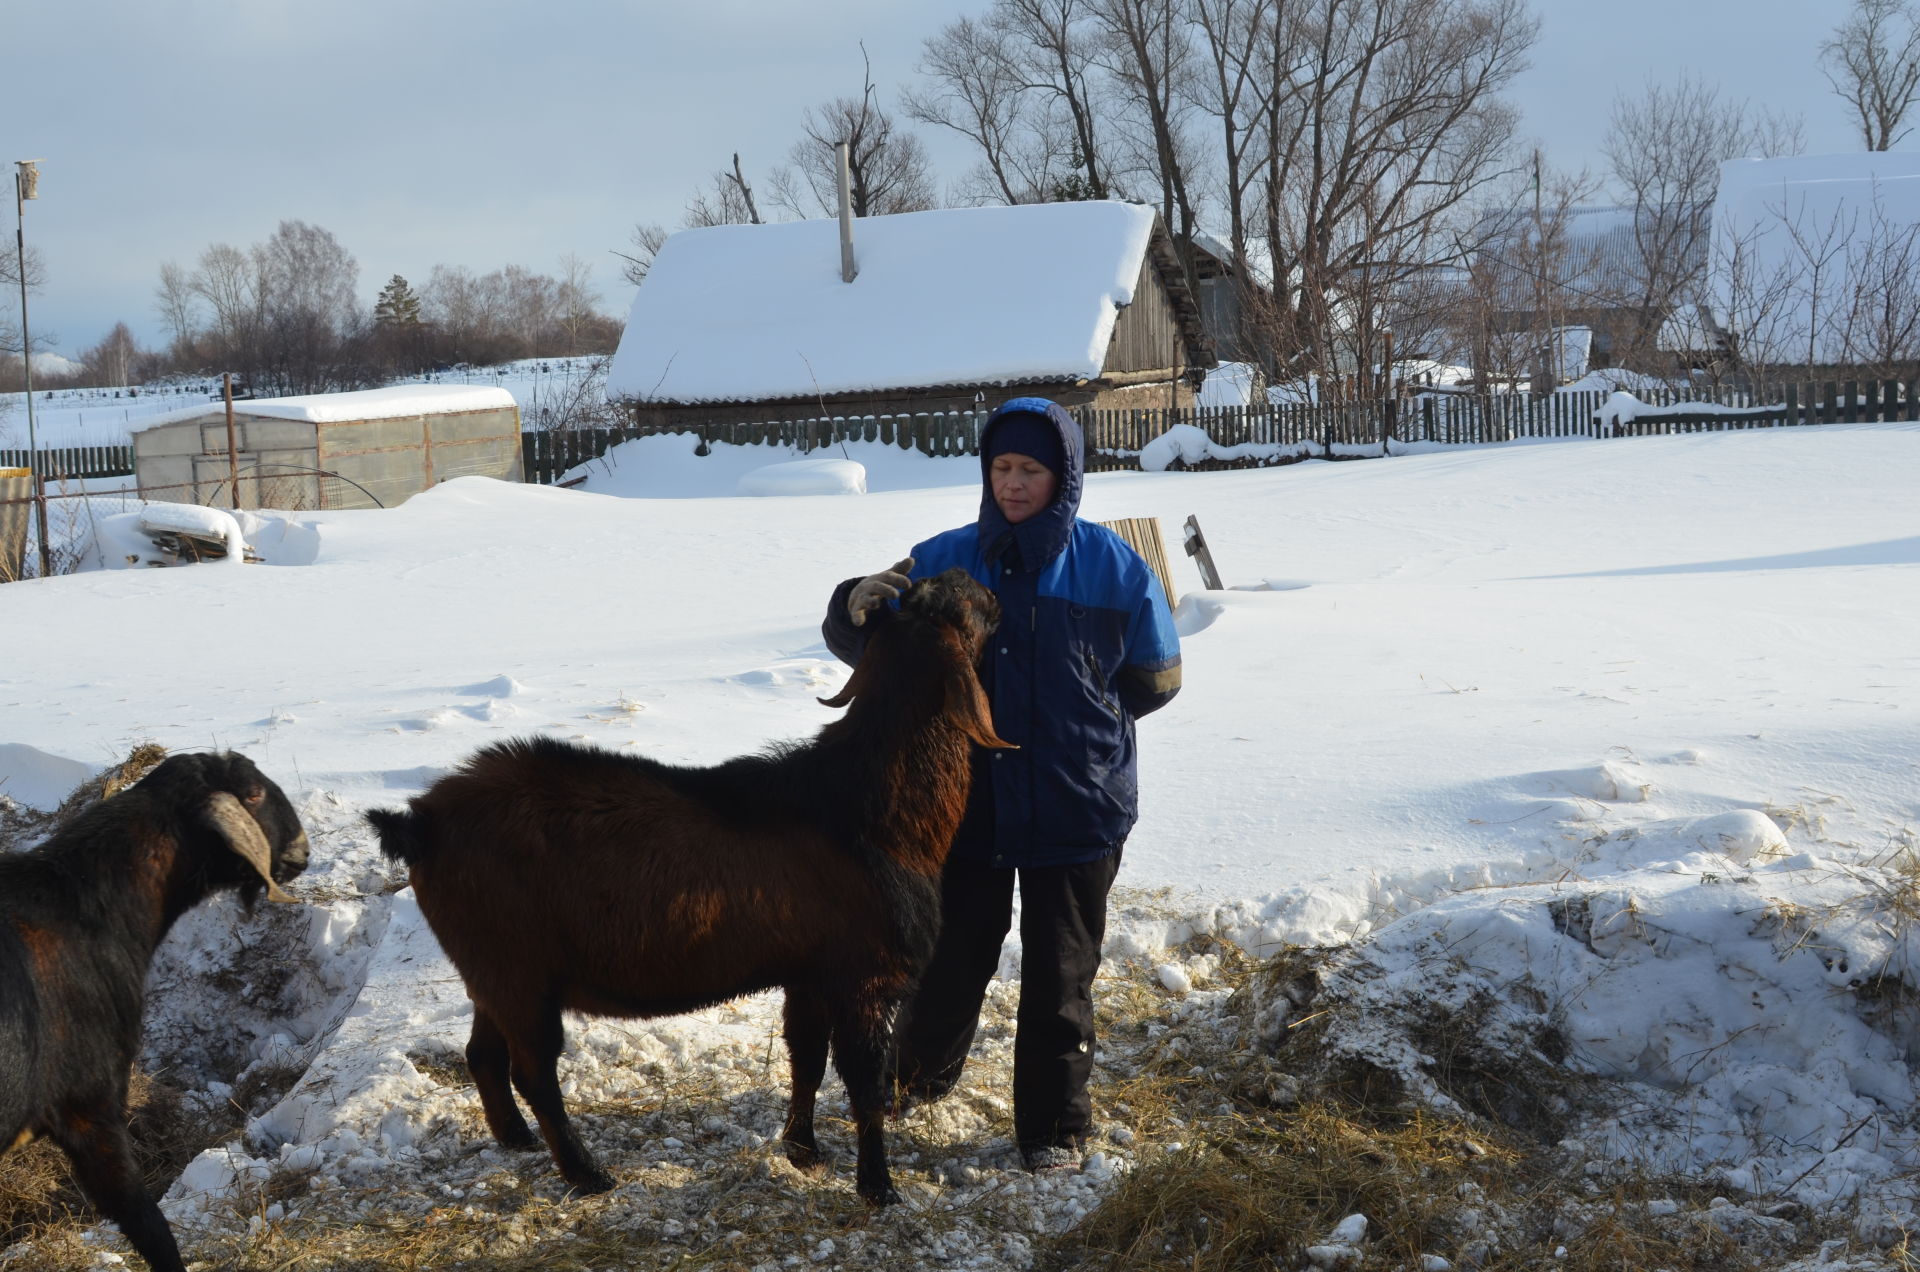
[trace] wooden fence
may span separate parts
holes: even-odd
[[[1259,466],[1315,458],[1359,458],[1415,443],[1469,445],[1537,438],[1636,436],[1788,425],[1920,420],[1920,388],[1889,380],[1740,388],[1636,390],[1641,406],[1632,421],[1617,422],[1604,410],[1610,395],[1603,392],[1560,392],[1543,396],[1426,391],[1383,401],[1328,405],[1307,403],[1198,409],[1074,410],[1087,441],[1089,471],[1137,469],[1142,451],[1175,424],[1194,425],[1207,435],[1206,459],[1181,458],[1181,467],[1200,469]],[[973,454],[982,414],[970,413],[825,418],[760,423],[580,430],[524,435],[525,480],[552,484],[569,468],[598,457],[618,442],[656,433],[693,433],[701,444],[774,444],[809,452],[841,442],[876,441],[933,455]]]
[[[40,449],[37,469],[47,481],[133,475],[133,451],[130,445]],[[0,467],[31,467],[29,450],[0,448]]]
[[[1920,420],[1920,386],[1890,381],[1852,381],[1715,390],[1638,390],[1644,406],[1632,421],[1617,423],[1605,414],[1606,393],[1484,394],[1425,392],[1385,401],[1331,405],[1302,403],[1220,408],[1074,411],[1087,438],[1089,471],[1135,469],[1142,451],[1175,424],[1193,425],[1208,435],[1207,459],[1182,459],[1187,468],[1248,467],[1319,457],[1348,458],[1385,453],[1398,443],[1476,444],[1530,438],[1635,436],[1776,426]],[[846,417],[669,428],[637,427],[524,432],[522,438],[524,480],[553,485],[568,470],[595,459],[620,442],[656,433],[691,432],[703,443],[779,445],[808,453],[843,442],[878,442],[937,456],[974,454],[983,412]],[[42,449],[38,466],[49,482],[133,474],[132,447],[122,445]],[[27,450],[0,448],[0,468],[29,466]]]

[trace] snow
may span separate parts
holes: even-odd
[[[1095,201],[943,210],[856,219],[853,229],[857,277],[843,283],[837,220],[688,228],[667,239],[639,288],[606,382],[609,396],[668,402],[788,400],[889,388],[1013,383],[1099,375],[1119,308],[1131,303],[1155,217],[1148,205]]]
[[[139,524],[143,530],[172,531],[220,540],[226,547],[226,555],[219,559],[222,564],[233,565],[244,564],[245,542],[238,520],[229,512],[216,508],[193,504],[155,502],[145,505],[138,514]]]
[[[47,754],[33,747],[17,743],[0,743],[0,797],[9,798],[31,808],[46,810],[54,809],[80,784],[92,776],[96,770],[92,766],[60,756]]]
[[[1257,368],[1251,363],[1223,362],[1210,369],[1196,397],[1196,405],[1203,408],[1245,406],[1256,400],[1255,387],[1258,380]]]
[[[1489,1042],[1516,1047],[1550,1025],[1570,1039],[1569,1068],[1605,1080],[1606,1107],[1571,1120],[1567,1151],[1670,1169],[1733,1196],[1780,1195],[1869,1235],[1912,1223],[1920,1186],[1911,1027],[1893,1007],[1920,961],[1912,919],[1920,756],[1920,547],[1911,514],[1920,425],[1876,425],[1508,445],[1228,472],[1097,473],[1087,481],[1086,517],[1156,516],[1167,530],[1197,512],[1228,588],[1209,592],[1175,559],[1187,688],[1140,728],[1142,809],[1120,882],[1167,898],[1114,914],[1108,956],[1141,960],[1184,1012],[1223,1012],[1206,966],[1170,951],[1193,933],[1217,933],[1257,953],[1331,945],[1327,1048],[1394,1068],[1443,1107],[1447,1098],[1400,1022],[1417,1011],[1483,1005]],[[979,464],[866,443],[835,456],[716,446],[679,435],[617,446],[572,490],[459,478],[391,510],[305,512],[240,524],[273,567],[101,571],[0,586],[0,793],[43,805],[138,741],[245,751],[290,792],[314,840],[314,866],[291,887],[304,907],[274,907],[285,986],[241,996],[213,970],[260,955],[236,905],[203,907],[169,941],[151,1028],[183,1075],[212,1047],[303,1072],[287,1096],[176,1183],[166,1208],[182,1224],[244,1227],[247,1181],[295,1166],[342,1184],[434,1169],[434,1129],[472,1114],[472,1094],[424,1078],[421,1057],[458,1057],[470,1015],[458,981],[358,814],[400,803],[482,743],[533,732],[703,764],[820,728],[847,673],[820,642],[821,607],[837,581],[897,559],[913,541],[975,515]],[[573,1022],[563,1077],[576,1098],[597,1098],[688,1066],[746,1069],[778,1029],[777,997],[655,1022]],[[1082,1174],[1034,1190],[1057,1217],[1092,1204],[1134,1151],[1116,1135]],[[743,501],[741,480],[799,459],[822,474]],[[1365,1228],[1342,1224],[1315,1243],[1339,1267]],[[1283,1030],[1289,1008],[1274,1000],[1256,1022]],[[703,1148],[662,1146],[697,1168]]]
[[[236,413],[317,423],[355,421],[510,408],[516,406],[514,396],[504,388],[472,385],[409,384],[376,389],[272,398],[248,399],[235,404]],[[224,410],[224,402],[181,408],[140,420],[141,430]]]
[[[742,476],[737,485],[737,493],[746,496],[758,496],[864,494],[867,489],[865,469],[859,464],[849,460],[828,458],[795,460],[758,468]]]
[[[35,376],[62,377],[76,375],[84,369],[81,363],[51,351],[44,351],[33,354],[32,367]],[[16,351],[6,356],[6,360],[17,370],[19,365],[19,355]]]
[[[1556,376],[1558,382],[1578,381],[1588,374],[1594,337],[1593,328],[1583,325],[1556,327],[1549,335],[1550,347],[1558,348],[1560,361]]]

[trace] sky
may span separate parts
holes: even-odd
[[[1090,476],[1080,511],[1091,519],[1154,516],[1168,535],[1196,511],[1226,587],[1207,591],[1187,558],[1172,556],[1185,686],[1139,728],[1141,818],[1127,843],[1099,995],[1157,965],[1169,1023],[1195,1010],[1278,1037],[1294,1008],[1275,996],[1228,1009],[1180,943],[1199,932],[1266,955],[1291,944],[1344,946],[1327,979],[1328,1049],[1393,1071],[1438,1102],[1418,1021],[1437,1004],[1473,1004],[1477,1034],[1509,1062],[1554,1010],[1585,1093],[1560,1147],[1576,1177],[1638,1162],[1694,1181],[1675,1207],[1689,1217],[1712,1195],[1859,1236],[1920,1225],[1920,1114],[1903,1002],[1920,961],[1913,905],[1920,746],[1920,550],[1911,508],[1920,424],[1888,424],[1460,447],[1412,444],[1390,458],[1219,472],[1110,472]],[[434,1079],[425,1058],[456,1070],[471,1011],[401,875],[382,860],[360,812],[400,804],[481,745],[532,733],[680,763],[707,764],[820,729],[849,673],[822,646],[819,623],[833,585],[975,515],[979,463],[855,441],[793,476],[789,449],[717,445],[703,458],[685,435],[635,439],[583,468],[574,490],[460,477],[387,510],[243,513],[243,533],[269,563],[99,570],[0,586],[0,790],[44,806],[136,743],[241,750],[287,791],[314,843],[311,868],[251,923],[231,900],[196,912],[169,941],[148,1040],[193,1101],[224,1101],[236,1077],[200,1060],[218,1044],[302,1075],[283,1099],[187,1170],[166,1203],[203,1258],[279,1219],[343,1229],[370,1222],[466,1204],[503,1230],[529,1209],[488,1197],[503,1175],[556,1198],[546,1155],[489,1155],[469,1084]],[[668,1213],[709,1231],[692,1189],[720,1185],[746,1197],[846,1195],[846,1131],[825,1127],[843,1173],[810,1183],[767,1162],[780,1121],[777,994],[662,1021],[570,1021],[567,1093],[614,1111],[585,1120],[622,1188],[605,1204],[649,1226]],[[1008,1268],[993,1238],[1061,1227],[1108,1186],[1093,1172],[1028,1185],[981,1072],[1005,1061],[1008,1031],[987,1029],[959,1097],[889,1129],[904,1190],[973,1224],[966,1259],[927,1256],[913,1206],[836,1227],[829,1204],[765,1254],[777,1267],[798,1242],[859,1228],[897,1253],[834,1266]],[[114,498],[56,501],[56,533],[95,534],[109,563],[147,548]],[[701,1070],[716,1089],[664,1123],[626,1108]],[[1102,1151],[1124,1168],[1164,1146],[1106,1137]],[[1016,941],[1003,957],[1000,994],[1017,975]],[[220,1263],[276,1264],[255,1246]]]
[[[490,0],[327,0],[316,6],[277,0],[68,0],[60,5],[14,0],[4,6],[8,60],[0,78],[0,140],[5,159],[42,158],[40,198],[26,207],[26,239],[44,258],[49,282],[30,302],[31,326],[74,357],[123,319],[146,344],[162,339],[152,295],[162,263],[189,265],[212,243],[258,244],[285,218],[328,228],[358,258],[363,301],[396,272],[420,283],[437,263],[487,272],[513,262],[552,274],[569,252],[594,263],[606,311],[623,314],[631,295],[616,259],[637,221],[677,224],[688,195],[737,152],[756,184],[787,156],[805,108],[860,89],[862,40],[887,101],[911,80],[923,41],[958,16],[984,13],[986,0],[713,0],[697,5],[579,0],[539,8]],[[1812,65],[1815,48],[1846,11],[1840,0],[1619,0],[1601,10],[1569,0],[1535,0],[1543,34],[1514,93],[1527,131],[1558,165],[1596,167],[1613,94],[1690,71],[1730,94],[1805,115],[1811,153],[1855,146],[1839,103]],[[973,161],[961,142],[925,133],[938,172],[951,180]]]

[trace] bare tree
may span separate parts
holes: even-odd
[[[682,224],[687,228],[739,224],[762,224],[761,218],[751,184],[745,178],[737,151],[733,156],[733,168],[712,173],[707,185],[697,188],[687,204]]]
[[[1013,41],[1005,25],[962,17],[926,41],[919,71],[932,82],[930,89],[905,91],[901,102],[908,116],[920,122],[949,129],[972,141],[982,152],[981,164],[963,179],[958,191],[961,202],[1014,204],[1042,199],[1050,156],[1042,156],[1039,174],[1030,169],[1032,111],[1025,99]]]
[[[539,353],[543,335],[554,325],[560,310],[557,284],[551,277],[538,274],[523,266],[507,265],[501,273],[505,312],[510,329],[516,337],[516,353],[520,356],[534,356]]]
[[[359,264],[330,231],[299,220],[282,221],[265,244],[254,251],[266,331],[266,364],[277,387],[288,393],[309,393],[350,386],[360,377],[340,364],[344,344],[366,324],[354,296]]]
[[[1658,332],[1669,314],[1700,299],[1708,257],[1710,214],[1723,161],[1741,156],[1797,153],[1801,126],[1798,119],[1750,109],[1745,103],[1724,99],[1713,86],[1685,75],[1669,86],[1650,81],[1638,92],[1616,96],[1603,146],[1613,180],[1631,213],[1635,249],[1625,271],[1609,284],[1610,303],[1635,318],[1619,333],[1614,360],[1623,365],[1656,370]]]
[[[1845,101],[1856,118],[1865,148],[1871,151],[1888,151],[1912,131],[1904,121],[1920,93],[1920,23],[1911,0],[1855,0],[1851,14],[1821,47],[1820,60],[1833,91]]]
[[[568,253],[561,258],[562,269],[556,292],[560,323],[566,334],[566,352],[571,355],[580,353],[583,336],[600,316],[597,309],[602,297],[593,284],[591,266],[576,254]]]
[[[1482,217],[1460,241],[1459,251],[1468,263],[1468,283],[1463,297],[1456,297],[1456,316],[1466,338],[1466,353],[1478,384],[1511,384],[1528,379],[1539,392],[1556,384],[1565,367],[1564,327],[1580,312],[1609,302],[1605,294],[1589,290],[1601,246],[1575,238],[1576,210],[1593,196],[1600,182],[1585,170],[1574,173],[1556,171],[1536,153],[1533,169],[1500,202],[1501,210]]]
[[[1188,11],[1199,32],[1205,67],[1196,77],[1199,107],[1214,120],[1221,166],[1221,201],[1227,216],[1228,241],[1238,273],[1245,274],[1249,263],[1247,201],[1255,186],[1262,102],[1271,85],[1262,83],[1260,64],[1265,48],[1265,27],[1273,20],[1278,0],[1188,0]]]
[[[440,356],[451,362],[489,362],[508,355],[510,340],[506,309],[505,280],[498,272],[480,277],[464,266],[435,265],[420,292],[423,313],[434,329]]]
[[[597,310],[600,294],[592,287],[590,267],[581,258],[564,256],[559,279],[515,264],[482,275],[462,266],[437,265],[420,291],[421,312],[430,330],[435,359],[451,363],[491,363],[520,358],[610,351],[619,334],[619,325]]]
[[[266,242],[245,249],[217,243],[203,251],[190,272],[171,262],[162,265],[155,300],[172,339],[170,354],[175,367],[200,371],[235,371],[259,391],[299,393],[358,387],[372,375],[363,346],[368,324],[355,297],[358,263],[330,231],[299,220],[282,221]]]
[[[1049,119],[1062,121],[1071,165],[1079,171],[1073,181],[1053,195],[1057,198],[1105,199],[1114,193],[1107,176],[1099,122],[1094,61],[1095,40],[1087,34],[1091,0],[996,0],[991,19],[1002,29],[1016,50],[1025,50],[1017,60],[1022,91],[1040,96]]]
[[[683,228],[736,224],[762,224],[752,186],[745,177],[739,153],[732,155],[732,169],[713,172],[708,185],[697,188],[687,205],[682,221]],[[629,239],[630,251],[613,253],[621,259],[623,277],[636,287],[644,281],[654,258],[669,236],[669,230],[657,223],[636,223]]]
[[[1180,0],[1088,0],[1094,27],[1100,36],[1095,57],[1130,110],[1114,115],[1124,137],[1131,133],[1137,165],[1157,183],[1162,220],[1175,231],[1192,284],[1190,245],[1196,222],[1195,200],[1188,174],[1197,157],[1191,139],[1183,134],[1183,123],[1194,96],[1197,61]],[[1129,123],[1139,125],[1137,134],[1124,126]]]
[[[1517,115],[1498,95],[1522,69],[1539,26],[1521,0],[1289,0],[1275,6],[1265,24],[1257,231],[1270,248],[1272,274],[1263,319],[1271,379],[1368,368],[1379,362],[1383,309],[1376,303],[1430,275],[1434,262],[1454,255],[1453,239],[1472,204],[1514,168],[1511,146]]]
[[[169,334],[169,352],[177,363],[189,366],[193,360],[193,344],[198,322],[198,302],[188,273],[174,262],[165,262],[160,269],[160,281],[155,294],[155,306]]]
[[[100,342],[83,354],[81,360],[93,385],[109,387],[122,387],[132,383],[134,370],[142,355],[130,329],[125,322],[119,322]]]
[[[622,276],[629,283],[637,287],[644,282],[653,260],[671,232],[658,223],[642,222],[636,223],[629,238],[630,251],[623,252],[616,249],[613,253],[622,261]]]
[[[789,163],[774,174],[774,203],[803,218],[811,211],[830,215],[838,205],[837,145],[848,144],[853,214],[860,217],[927,210],[936,205],[930,162],[918,137],[899,130],[890,116],[878,106],[868,65],[859,98],[842,97],[806,111],[801,138],[790,151]]]
[[[0,252],[0,351],[18,357],[22,352],[21,330],[18,320],[18,289],[20,285],[20,258],[16,249]],[[29,293],[37,293],[44,283],[45,273],[42,258],[37,249],[28,248],[25,255],[26,285]],[[35,349],[46,349],[52,342],[45,332],[35,332],[34,340]]]
[[[1876,188],[1849,254],[1849,283],[1847,304],[1834,323],[1838,344],[1850,366],[1876,378],[1899,378],[1912,381],[1920,367],[1920,224],[1887,209],[1882,193]]]
[[[203,344],[209,366],[248,373],[262,365],[261,332],[264,320],[264,277],[257,247],[252,254],[227,244],[215,244],[204,250],[186,284],[193,295],[206,305],[210,321]]]

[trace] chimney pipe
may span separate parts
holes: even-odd
[[[854,282],[857,272],[853,251],[850,164],[850,145],[844,141],[836,144],[842,280],[846,283]]]

